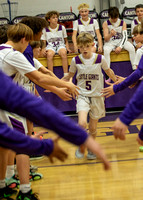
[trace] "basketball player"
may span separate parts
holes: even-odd
[[[95,139],[97,132],[97,124],[99,119],[105,116],[105,111],[104,98],[102,97],[100,92],[103,87],[103,77],[102,68],[108,76],[115,82],[116,81],[116,77],[114,73],[108,66],[104,57],[104,56],[92,52],[92,48],[94,45],[94,40],[93,36],[89,33],[81,32],[77,38],[77,44],[81,54],[72,59],[71,65],[69,69],[69,73],[65,78],[66,80],[70,80],[70,78],[74,76],[77,71],[76,80],[77,78],[77,86],[78,86],[80,90],[79,91],[80,94],[77,100],[77,107],[76,107],[78,115],[78,121],[79,125],[85,129],[87,128],[87,118],[88,112],[90,117],[89,122],[89,134]],[[87,159],[96,159],[96,155],[94,154],[89,150],[88,149]],[[79,158],[83,158],[84,156],[79,147],[76,152],[76,157]]]
[[[143,17],[143,4],[139,4],[135,6],[135,10],[137,17],[134,18],[131,24],[131,34],[133,31],[134,27],[140,24],[141,24],[141,20]],[[136,44],[135,40],[133,43],[134,45],[137,49],[141,47],[143,44],[141,42]]]
[[[79,5],[78,8],[80,16],[80,19],[79,19],[74,22],[73,31],[72,39],[74,46],[74,52],[77,53],[78,51],[77,43],[76,38],[77,40],[77,34],[80,34],[82,32],[89,32],[94,38],[97,37],[98,43],[94,40],[94,44],[95,43],[92,49],[93,52],[96,52],[97,50],[97,45],[98,47],[98,52],[101,53],[102,53],[103,50],[102,39],[99,28],[99,25],[96,19],[92,19],[88,16],[89,12],[89,5],[85,3],[83,3]]]
[[[106,21],[103,24],[103,31],[105,44],[104,45],[104,55],[108,65],[110,68],[110,55],[111,51],[113,51],[117,54],[119,54],[123,48],[129,52],[130,59],[132,66],[133,70],[137,69],[135,68],[134,68],[133,64],[135,57],[135,50],[133,45],[128,41],[126,40],[128,39],[127,36],[126,23],[122,20],[119,19],[119,11],[117,7],[111,7],[108,12],[110,18]]]
[[[3,71],[13,78],[14,81],[21,85],[23,84],[21,79],[19,79],[19,73],[23,76],[25,75],[31,80],[35,83],[38,84],[46,89],[48,89],[47,83],[49,85],[55,84],[53,85],[57,86],[64,87],[69,85],[72,90],[77,94],[76,90],[76,86],[73,85],[73,84],[62,81],[57,78],[51,76],[45,75],[44,74],[37,71],[27,60],[21,53],[25,50],[29,42],[32,38],[33,34],[32,30],[30,28],[23,24],[16,24],[9,27],[7,35],[8,35],[8,41],[6,44],[2,44],[0,47],[0,59],[2,63],[1,67],[2,71]],[[19,166],[18,169],[24,168],[23,170],[19,170],[18,172],[20,180],[21,185],[20,186],[20,191],[23,191],[24,196],[29,190],[30,192],[29,175],[29,161],[28,163],[29,158],[25,155],[23,155],[23,159],[22,160],[21,155],[17,155],[17,165],[19,162]],[[1,111],[1,116],[3,121],[7,122],[7,123],[11,128],[17,120],[17,126],[19,123],[22,125],[21,132],[26,133],[27,133],[27,131],[26,120],[20,117],[13,114],[7,113]],[[5,154],[6,153],[1,150],[0,154],[4,156],[4,160],[5,158]],[[4,167],[5,167],[4,163],[0,164]],[[24,161],[27,160],[27,162]]]
[[[107,98],[122,90],[135,83],[143,76],[143,64],[142,66],[143,60],[143,48],[139,48],[136,53],[135,62],[134,60],[134,65],[137,69],[131,74],[126,78],[122,78],[121,83],[117,84],[113,85],[115,84],[108,83],[110,86],[103,89],[102,90],[103,96],[107,97]],[[141,24],[136,26],[133,31],[134,37],[135,42],[143,42],[143,18]]]
[[[70,48],[69,50],[69,45],[68,43],[66,30],[64,26],[58,24],[59,13],[56,11],[50,11],[46,14],[45,18],[48,23],[48,27],[44,29],[43,28],[43,33],[41,39],[45,41],[47,44],[46,51],[47,49],[47,63],[48,69],[52,71],[53,73],[53,58],[56,53],[58,53],[60,56],[62,60],[62,63],[64,75],[66,75],[68,71],[68,64],[67,55],[67,51],[71,52]]]
[[[67,117],[57,110],[51,105],[43,100],[38,98],[22,89],[12,82],[12,80],[1,72],[0,73],[0,85],[3,87],[0,87],[0,108],[17,114],[27,118],[40,126],[50,129],[57,133],[61,137],[70,142],[76,145],[82,145],[86,147],[98,155],[98,156],[104,163],[104,167],[106,170],[110,168],[110,165],[106,157],[99,144],[97,143],[82,129],[75,123]],[[5,123],[0,122],[0,144],[1,146],[10,148],[19,153],[32,154],[30,153],[39,154],[49,155],[52,162],[52,157],[56,157],[59,159],[64,160],[67,156],[57,145],[57,141],[47,140],[33,140],[26,136],[13,129],[9,128]],[[3,162],[0,166],[0,199],[7,198],[16,192],[16,191],[6,187],[4,174],[6,170],[6,164],[4,168],[4,158]],[[33,194],[31,188],[24,196],[20,190],[17,199],[37,200],[38,198],[36,194]],[[8,150],[1,148],[6,154]]]

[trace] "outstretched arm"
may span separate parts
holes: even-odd
[[[129,102],[126,106],[126,107],[119,117],[119,119],[117,119],[113,127],[114,133],[115,136],[116,134],[116,138],[123,139],[125,139],[125,132],[130,123],[140,115],[143,110],[143,82],[141,82],[137,90]],[[143,140],[143,127],[142,127],[138,137],[142,140]]]
[[[115,82],[117,81],[117,79],[116,75],[115,75],[113,70],[110,68],[106,70],[104,70],[105,72],[109,77],[109,79],[110,77],[112,81]]]
[[[50,161],[53,162],[53,157],[55,157],[60,160],[63,161],[67,158],[67,154],[64,151],[58,144],[58,140],[57,138],[53,140],[51,139],[45,139],[41,140],[37,139],[32,139],[31,137],[27,136],[16,130],[12,129],[9,127],[4,123],[0,122],[0,146],[6,148],[11,149],[17,153],[20,153],[30,155],[40,155],[40,154],[44,155],[49,156]]]
[[[88,140],[88,136],[84,129],[80,127],[74,122],[69,118],[65,116],[56,109],[50,104],[49,104],[41,99],[35,97],[13,83],[10,78],[6,76],[1,72],[0,73],[0,108],[12,112],[16,113],[32,121],[38,125],[50,129],[54,131],[60,136],[66,140],[76,145],[84,145],[90,149],[91,151],[96,152],[100,159],[104,162],[105,168],[105,169],[109,169],[110,165],[108,161],[107,160],[105,155],[92,138]],[[88,142],[86,143],[87,140]]]

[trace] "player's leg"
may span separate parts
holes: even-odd
[[[124,46],[125,47],[123,48],[129,52],[130,60],[132,65],[132,69],[135,70],[136,70],[136,66],[134,66],[135,54],[135,49],[133,45],[128,41],[127,41]]]
[[[92,137],[93,138],[95,139],[97,134],[97,127],[98,119],[92,119],[90,116],[89,122],[89,126],[88,130],[89,128],[89,133]],[[87,159],[92,160],[92,159],[96,159],[96,155],[92,153],[92,152],[88,150]]]
[[[109,67],[110,67],[110,54],[113,49],[114,49],[114,45],[113,45],[109,43],[105,43],[104,48],[103,46],[104,50],[104,56]]]
[[[18,187],[20,182],[19,181],[16,176],[15,171],[14,161],[16,156],[16,153],[10,150],[9,149],[8,158],[7,166],[6,175],[6,183],[9,188],[14,188]]]
[[[52,49],[47,49],[47,66],[49,70],[53,72],[53,58],[55,54],[55,51]]]
[[[79,111],[78,114],[78,123],[82,128],[87,129],[87,118],[88,112],[84,111]],[[84,154],[82,152],[80,147],[76,150],[75,155],[77,158],[83,158],[84,156]]]
[[[68,64],[67,51],[65,47],[60,47],[58,50],[58,54],[60,55],[62,61],[63,71],[65,73],[63,74],[68,73]]]
[[[7,198],[16,193],[16,191],[11,189],[12,188],[7,187],[6,184],[5,178],[7,165],[8,158],[8,154],[9,150],[4,148],[0,147],[0,199],[3,199],[4,197]]]
[[[77,100],[76,109],[76,110],[78,114],[78,124],[83,128],[86,130],[87,128],[87,118],[90,107],[89,109],[89,100],[88,98],[83,96],[79,96]],[[81,149],[79,148],[78,148],[75,153],[76,157],[78,158],[82,158],[85,156],[83,155],[85,154],[81,153]]]
[[[99,98],[93,97],[90,100],[91,104],[90,102],[90,106],[89,117],[90,115],[89,124],[89,133],[94,139],[96,138],[97,130],[97,124],[99,119],[105,116],[105,109],[104,98],[102,97],[97,97]],[[87,159],[96,159],[96,155],[89,151],[88,150]]]

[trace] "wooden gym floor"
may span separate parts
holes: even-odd
[[[45,157],[39,160],[31,161],[31,165],[37,165],[39,168],[38,172],[43,174],[44,178],[39,181],[31,182],[33,191],[38,193],[41,200],[142,200],[143,184],[143,152],[139,152],[139,147],[136,141],[137,133],[143,121],[141,118],[134,121],[129,128],[127,135],[126,141],[115,140],[110,129],[113,123],[112,113],[107,119],[101,120],[98,124],[98,132],[97,141],[101,144],[105,151],[111,163],[112,169],[107,172],[103,170],[102,164],[99,159],[92,161],[88,161],[86,158],[82,159],[76,159],[75,154],[76,146],[73,145],[66,142],[61,139],[60,142],[61,145],[65,150],[68,154],[68,159],[63,163],[55,159],[54,165],[50,163],[47,157]],[[55,134],[50,131],[43,137],[47,138],[52,138],[56,136]],[[41,130],[41,128],[36,126],[35,131]],[[119,115],[117,114],[115,118]]]

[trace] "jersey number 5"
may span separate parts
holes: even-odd
[[[87,90],[91,90],[91,81],[86,81],[86,88]]]

